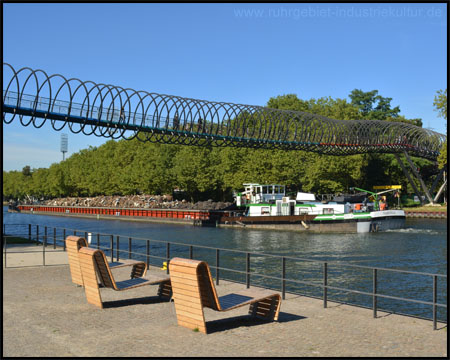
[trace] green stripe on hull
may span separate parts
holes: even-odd
[[[333,220],[343,220],[362,219],[371,219],[370,213],[361,213],[357,214],[353,213],[353,217],[347,217],[346,219],[344,214],[340,214],[336,215],[337,214],[331,215],[317,215],[315,219],[313,221]]]
[[[271,206],[276,206],[276,204],[260,203],[258,204],[247,204],[244,206],[268,206],[273,207]],[[294,206],[299,207],[314,207],[317,205],[311,204],[297,204]]]

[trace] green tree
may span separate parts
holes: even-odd
[[[23,175],[26,176],[32,176],[31,170],[30,166],[26,165],[28,166],[23,167],[22,172]]]
[[[435,108],[435,111],[438,111],[438,115],[446,120],[446,127],[447,125],[447,89],[443,90],[439,90],[435,96],[433,104]],[[447,163],[447,138],[440,149],[440,154],[438,158],[438,165],[441,170]]]
[[[38,169],[34,169],[32,175],[32,180],[30,184],[30,191],[32,195],[38,198],[46,197],[50,195],[49,192],[48,180],[49,170],[45,168],[40,168]]]
[[[389,118],[395,118],[399,116],[400,111],[400,107],[398,106],[391,108],[391,102],[392,98],[387,97],[383,97],[380,95],[378,95],[378,90],[374,90],[367,92],[365,92],[359,89],[354,89],[349,95],[352,104],[358,107],[363,117],[367,119],[374,120],[386,120]]]
[[[443,117],[447,122],[447,89],[443,90],[438,90],[436,95],[435,96],[433,104],[435,108],[436,111],[438,111],[438,116]]]
[[[447,154],[447,138],[440,149],[440,153],[437,160],[438,160],[438,165],[439,169],[441,169],[446,165],[448,161]]]
[[[25,184],[25,177],[21,171],[11,171],[7,172],[3,171],[3,197],[6,199],[23,199],[26,193]]]

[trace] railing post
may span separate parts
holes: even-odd
[[[114,246],[113,239],[113,235],[110,235],[110,248],[111,262],[115,261],[112,259],[114,259],[113,254],[113,244]]]
[[[66,245],[65,241],[66,237],[66,230],[64,227],[63,232],[63,250],[66,251]]]
[[[100,247],[100,235],[101,234],[97,233],[97,249],[101,248]]]
[[[166,273],[169,274],[169,269],[170,253],[170,244],[168,241],[167,245],[166,252],[167,265],[166,268]]]
[[[189,247],[189,259],[193,259],[193,247],[191,244]]]
[[[4,258],[5,269],[7,266],[7,237],[4,237],[4,252],[5,260]]]
[[[119,253],[120,245],[120,239],[119,241],[120,236],[118,235],[117,234],[116,241],[116,261],[119,261],[119,255],[120,257]]]
[[[246,255],[246,287],[249,288],[250,286],[250,253],[247,252]]]
[[[84,237],[86,241],[87,243],[88,241],[88,232],[85,231]],[[89,247],[89,242],[88,245]]]
[[[324,289],[323,290],[323,304],[324,308],[327,308],[327,264],[328,263],[324,262],[323,267],[323,285]]]
[[[377,289],[377,270],[375,267],[373,270],[373,317],[376,318],[377,316],[377,295],[376,297]]]
[[[131,253],[132,243],[132,239],[133,238],[129,237],[128,242],[128,258],[131,259]]]
[[[435,275],[433,275],[433,330],[436,330],[437,328],[437,305],[436,307],[437,299],[437,276]]]
[[[46,245],[47,241],[46,232],[45,230],[45,233],[43,241],[43,266],[45,266],[45,248],[47,244]],[[46,230],[46,226],[45,229]]]
[[[282,284],[281,288],[282,294],[282,299],[285,300],[285,294],[286,290],[285,286],[286,284],[285,280],[286,276],[286,258],[284,257],[282,257]]]
[[[31,241],[31,224],[28,224],[28,239],[30,243]]]
[[[36,225],[36,245],[39,245],[39,225]]]
[[[149,262],[150,246],[150,241],[148,240],[146,240],[146,260],[147,270],[149,267]]]
[[[219,249],[216,249],[216,285],[219,285],[219,270],[220,272],[219,267]]]
[[[56,249],[56,228],[54,228],[53,235],[53,248]]]

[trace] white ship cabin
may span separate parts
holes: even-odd
[[[247,206],[248,209],[247,216],[284,216],[308,214],[342,214],[350,212],[350,207],[346,204],[339,204],[335,202],[330,202],[325,204],[316,200],[315,195],[311,193],[298,192],[295,200],[290,198],[285,195],[285,186],[280,185],[244,184],[246,190],[237,194],[236,201],[237,206]]]
[[[256,204],[273,202],[277,200],[281,200],[285,195],[285,186],[276,184],[266,185],[251,183],[244,183],[245,190],[242,192],[237,194],[237,206],[240,206],[248,204]]]

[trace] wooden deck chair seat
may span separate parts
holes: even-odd
[[[278,316],[281,303],[281,298],[280,294],[270,290],[258,289],[248,289],[218,297],[208,264],[202,261],[179,258],[174,258],[170,260],[169,269],[173,294],[178,324],[191,329],[197,329],[206,334],[207,332],[203,308],[207,307],[217,311],[227,311],[250,304],[249,314],[255,317],[262,318],[268,320],[278,320]]]
[[[97,306],[103,309],[103,303],[101,297],[97,279],[99,277],[106,288],[110,288],[117,291],[127,290],[143,286],[159,284],[158,296],[162,298],[169,298],[173,295],[171,293],[170,278],[168,274],[147,274],[144,276],[121,281],[115,281],[114,277],[105,255],[102,250],[83,247],[78,252],[80,266],[84,283],[86,297],[88,302]]]
[[[78,252],[80,248],[89,246],[85,238],[80,237],[71,235],[72,236],[67,236],[65,240],[69,263],[70,271],[72,279],[72,282],[78,285],[83,286],[83,280],[80,266],[78,256]],[[121,261],[111,262],[108,264],[111,269],[116,268],[127,266],[133,266],[133,269],[131,275],[132,278],[137,277],[141,277],[145,275],[146,271],[146,267],[145,263],[141,261],[131,260],[119,260]]]

